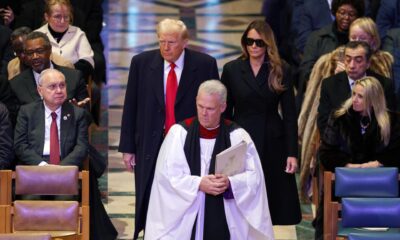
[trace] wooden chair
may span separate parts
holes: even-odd
[[[12,173],[12,178],[15,182],[15,195],[43,195],[62,196],[81,195],[81,201],[61,200],[16,200],[5,205],[0,206],[0,212],[5,220],[4,226],[0,229],[0,233],[49,233],[55,239],[76,239],[89,240],[89,172],[85,171],[79,172],[78,167],[74,166],[17,166],[16,171]],[[79,191],[79,180],[81,180],[80,187],[82,191]],[[8,194],[12,194],[10,190]]]
[[[400,212],[397,217],[396,212],[400,210],[399,187],[399,177],[397,168],[370,168],[366,169],[342,168],[336,168],[335,173],[329,172],[324,172],[324,239],[346,239],[349,234],[367,232],[364,229],[360,230],[359,227],[380,227],[383,225],[389,227],[396,227],[400,226]],[[389,220],[392,217],[397,218],[396,224],[392,224]],[[378,211],[378,215],[386,216],[386,219],[380,219],[375,216]],[[398,229],[392,229],[386,234],[396,233]]]
[[[51,240],[51,235],[49,234],[22,234],[14,233],[12,234],[0,234],[0,240]]]

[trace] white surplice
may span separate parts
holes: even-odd
[[[163,143],[158,156],[154,179],[152,187],[147,217],[145,233],[145,240],[175,240],[179,239],[190,240],[194,223],[197,215],[196,230],[196,240],[203,240],[205,194],[199,188],[201,177],[191,175],[184,151],[184,147],[187,131],[181,126],[176,124],[170,130]],[[231,240],[249,240],[262,239],[270,240],[274,239],[263,172],[258,154],[250,137],[244,129],[238,128],[230,133],[231,146],[238,144],[243,140],[248,144],[246,158],[246,172],[229,177],[234,199],[224,199],[224,207]],[[200,138],[201,160],[201,176],[207,175],[212,153],[216,139],[204,139]]]

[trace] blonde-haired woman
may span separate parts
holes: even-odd
[[[36,30],[44,33],[49,37],[52,47],[52,52],[60,55],[74,64],[75,68],[81,71],[86,79],[93,73],[94,65],[94,58],[93,60],[94,53],[87,38],[85,33],[78,27],[71,25],[73,21],[73,11],[72,6],[69,0],[47,0],[45,6],[44,19],[45,17],[46,22],[43,26]]]
[[[269,25],[264,21],[259,20],[251,22],[243,34],[241,40],[243,53],[241,57],[226,64],[223,69],[221,80],[227,87],[228,93],[226,116],[234,120],[249,133],[255,144],[261,160],[266,182],[271,217],[273,225],[290,225],[299,223],[301,219],[301,214],[294,173],[297,169],[297,125],[293,89],[291,83],[290,74],[287,67],[280,58],[275,42],[273,33]],[[277,111],[280,104],[281,114]]]
[[[330,171],[334,171],[336,167],[364,168],[371,167],[389,166],[400,167],[400,162],[398,158],[400,151],[400,120],[398,114],[387,110],[383,89],[379,81],[373,77],[365,77],[355,82],[351,98],[345,101],[341,108],[334,112],[331,117],[326,128],[319,151],[319,155],[321,162],[325,168]]]
[[[308,190],[310,174],[316,166],[316,151],[319,147],[320,137],[323,133],[319,133],[316,125],[317,111],[319,104],[320,91],[322,80],[344,70],[344,47],[342,46],[332,52],[321,56],[314,66],[309,80],[298,120],[299,132],[299,140],[301,144],[301,149],[300,154],[302,161],[300,173],[300,178],[301,196],[303,200],[307,200],[309,195]],[[365,41],[370,45],[372,52],[369,70],[380,75],[391,78],[392,72],[393,57],[388,52],[379,50],[381,44],[379,35],[376,24],[371,18],[365,17],[361,17],[353,21],[349,29],[349,41]]]

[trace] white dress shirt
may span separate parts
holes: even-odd
[[[45,112],[45,135],[44,142],[43,155],[45,156],[50,154],[50,129],[52,121],[52,117],[51,115],[52,111],[47,107],[45,103],[44,102]],[[59,139],[59,143],[61,146],[60,135],[61,137],[60,133],[61,105],[55,112],[57,115],[56,121],[57,123],[58,135]],[[40,166],[45,165],[48,163],[43,161],[38,165]],[[61,152],[61,148],[60,146],[60,150]]]

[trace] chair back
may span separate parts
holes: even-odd
[[[342,227],[353,228],[367,227],[374,228],[400,228],[400,198],[342,198]]]
[[[399,195],[398,168],[391,168],[387,167],[381,168],[350,168],[343,167],[335,169],[335,196],[340,197],[396,197]]]
[[[15,174],[15,194],[32,195],[79,195],[79,170],[77,166],[64,166],[60,167],[48,166],[25,166],[21,165],[16,167]]]

